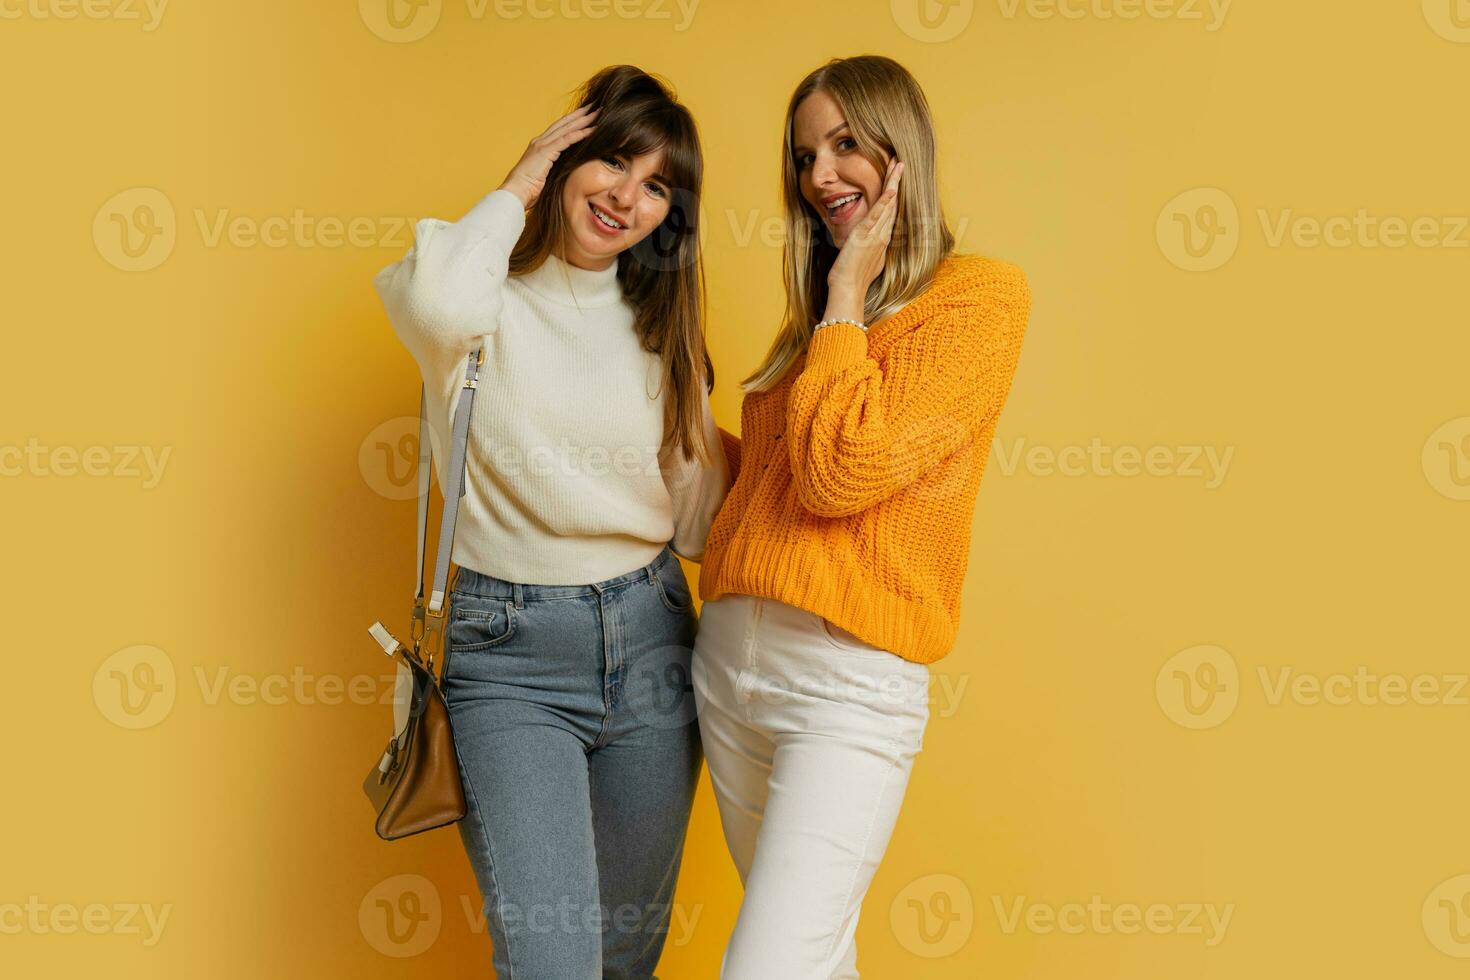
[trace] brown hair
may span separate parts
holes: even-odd
[[[706,295],[698,236],[698,213],[702,182],[702,155],[694,117],[665,82],[629,64],[604,68],[578,89],[572,105],[601,107],[592,132],[563,151],[551,167],[542,192],[528,214],[524,231],[510,257],[509,274],[516,277],[538,268],[553,251],[560,253],[568,232],[560,198],[569,173],[584,163],[611,156],[632,157],[662,149],[666,157],[661,171],[671,180],[669,213],[650,235],[617,256],[617,277],[624,295],[635,310],[635,331],[645,349],[660,355],[663,365],[665,443],[708,464],[717,448],[704,445],[702,400],[713,387],[714,376],[702,327]]]

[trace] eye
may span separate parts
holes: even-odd
[[[649,181],[644,186],[656,197],[661,198],[666,197],[666,191],[661,185],[653,181]]]
[[[621,170],[622,166],[621,162],[615,157],[603,157],[602,161],[614,169]]]
[[[813,158],[810,153],[798,155],[795,162],[798,170],[804,169],[809,166]]]
[[[838,145],[839,149],[856,149],[857,145],[855,140],[850,137],[845,137],[838,141]]]

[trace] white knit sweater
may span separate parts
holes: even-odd
[[[507,277],[508,259],[526,221],[520,201],[511,192],[497,189],[455,223],[430,218],[416,222],[415,243],[403,258],[380,271],[373,280],[394,329],[417,363],[425,381],[437,478],[445,487],[453,408],[462,384],[466,355],[485,343],[469,432],[466,495],[461,498],[453,555],[457,564],[516,583],[589,584],[647,565],[668,543],[683,558],[702,560],[708,530],[725,495],[728,471],[707,397],[700,399],[714,463],[707,467],[665,448],[660,358],[642,349],[633,328],[634,312],[616,280],[616,263],[601,271],[583,270],[553,256],[525,276]]]

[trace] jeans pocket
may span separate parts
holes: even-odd
[[[843,653],[859,658],[885,661],[898,655],[872,645],[817,613],[812,613],[818,622],[821,631],[830,646]]]
[[[516,632],[516,621],[511,601],[467,594],[452,594],[445,637],[447,651],[452,653],[482,651],[497,646],[509,640]]]
[[[687,613],[692,607],[692,595],[682,568],[676,560],[672,559],[660,568],[655,569],[654,584],[665,607],[675,614]]]

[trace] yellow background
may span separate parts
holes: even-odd
[[[376,618],[405,631],[414,508],[375,448],[417,411],[418,377],[369,287],[372,274],[407,248],[412,218],[456,217],[497,182],[588,74],[623,61],[667,76],[700,121],[707,160],[706,239],[717,416],[738,428],[738,382],[765,351],[780,315],[778,157],[783,106],[795,82],[828,56],[882,52],[911,67],[930,96],[938,130],[945,203],[963,248],[1019,263],[1035,295],[1028,337],[979,499],[958,646],[936,666],[933,716],[894,839],[866,901],[858,939],[864,978],[1460,977],[1470,947],[1470,839],[1466,835],[1465,553],[1470,541],[1470,337],[1466,328],[1465,84],[1470,66],[1470,11],[1462,1],[1233,3],[1224,16],[1185,0],[1125,20],[1126,0],[1073,1],[1073,18],[1005,0],[917,8],[906,0],[813,4],[703,0],[688,21],[671,0],[605,7],[569,0],[545,17],[445,0],[421,40],[392,38],[382,3],[171,3],[151,31],[141,5],[63,20],[63,0],[5,0],[0,25],[5,140],[3,447],[42,447],[1,478],[7,616],[5,795],[0,822],[0,972],[8,976],[287,978],[489,975],[489,940],[464,913],[479,897],[455,831],[389,844],[376,840],[359,783],[387,735],[386,706],[322,702],[338,686],[388,673],[365,629]],[[692,934],[671,933],[660,977],[713,978],[740,896],[703,776],[677,898]],[[1106,916],[1071,935],[1034,918],[1006,927],[1015,904],[1059,910],[1106,903],[1230,909],[1226,931],[1119,934]],[[1433,220],[1424,243],[1389,247],[1355,231],[1337,248],[1274,232],[1280,221],[1357,215]],[[157,190],[174,210],[174,249],[149,269],[124,271],[116,218],[149,224],[136,188]],[[222,214],[246,232],[297,213],[367,226],[365,245],[288,232],[283,248],[213,233]],[[423,887],[441,904],[412,949],[386,937],[377,898]],[[1094,461],[1061,473],[1030,449],[1075,454],[1094,442],[1174,459],[1133,477]],[[22,926],[4,909],[107,906],[103,934]],[[150,665],[160,718],[130,729],[117,678],[147,681]],[[1358,672],[1421,682],[1421,703],[1385,704]],[[170,909],[156,943],[121,921],[128,903]],[[1185,465],[1192,446],[1232,455],[1215,483]],[[1283,676],[1337,684],[1339,705],[1277,688]],[[154,486],[117,446],[171,453]],[[65,475],[65,448],[103,447],[91,474]],[[1192,260],[1181,235],[1213,228],[1218,251]],[[261,700],[299,670],[306,693]]]

